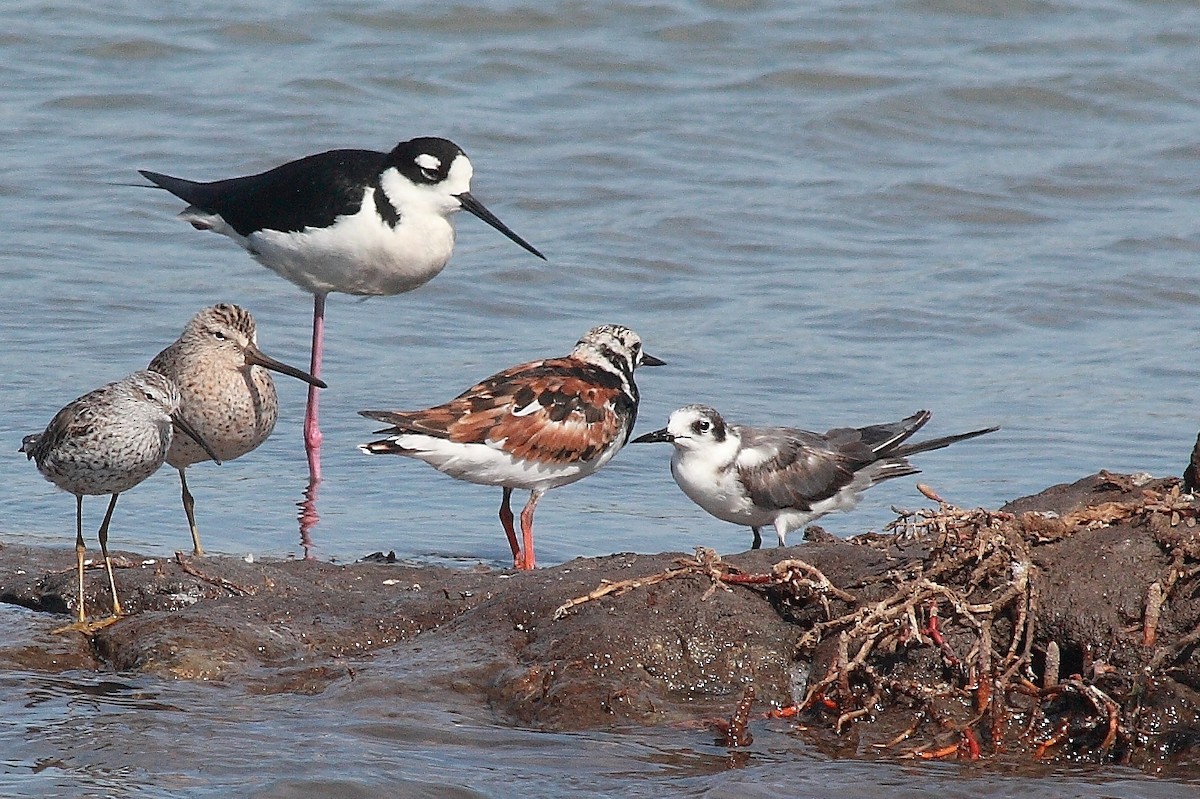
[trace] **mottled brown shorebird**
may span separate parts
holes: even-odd
[[[107,545],[108,529],[119,494],[144,481],[162,465],[173,440],[176,426],[207,450],[207,443],[179,416],[180,398],[179,388],[168,378],[155,372],[140,371],[81,396],[60,410],[42,433],[25,436],[21,448],[48,481],[76,496],[78,599],[78,621],[55,631],[77,630],[89,633],[119,619],[121,611]],[[89,624],[87,623],[83,583],[85,547],[82,531],[82,503],[84,495],[112,495],[98,534],[112,593],[112,617]],[[219,461],[217,454],[209,449],[209,454]]]
[[[255,449],[269,437],[277,422],[279,401],[268,369],[299,379],[319,388],[326,388],[325,383],[307,373],[264,355],[257,346],[255,321],[248,311],[234,304],[219,304],[201,310],[190,320],[180,337],[152,360],[149,369],[169,377],[178,385],[181,398],[180,414],[223,461],[233,460]],[[204,555],[194,515],[194,500],[186,484],[185,470],[190,465],[210,459],[210,455],[193,441],[184,437],[175,437],[165,460],[179,471],[183,504],[193,541],[195,556]]]

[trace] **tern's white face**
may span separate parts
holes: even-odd
[[[690,405],[679,409],[671,414],[666,428],[678,453],[682,455],[692,453],[714,458],[732,460],[736,453],[739,443],[736,433],[727,426],[718,412],[709,407],[701,405]]]

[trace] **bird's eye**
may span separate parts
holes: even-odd
[[[229,339],[223,332],[219,331],[213,331],[212,334],[214,338],[220,341],[225,341]]]
[[[438,176],[436,170],[423,167],[420,170],[422,176],[428,181],[432,183],[438,181]]]
[[[712,425],[708,420],[698,420],[693,426],[694,430],[699,434],[704,434],[710,432]]]
[[[155,401],[155,396],[151,392],[147,391],[143,391],[142,393],[145,399],[149,401]]]

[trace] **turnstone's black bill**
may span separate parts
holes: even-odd
[[[77,622],[59,630],[90,632],[116,621],[122,613],[107,547],[109,526],[119,494],[141,483],[161,466],[172,443],[176,428],[193,439],[212,459],[220,463],[217,453],[179,413],[180,392],[173,380],[152,371],[140,371],[83,395],[61,409],[42,433],[25,436],[21,448],[47,480],[76,497],[78,601]],[[82,504],[84,495],[112,495],[98,534],[112,593],[112,615],[107,620],[87,624],[83,583],[85,547],[82,531]]]
[[[265,266],[315,295],[311,376],[320,378],[325,298],[331,292],[365,295],[392,295],[410,291],[429,281],[443,269],[453,251],[454,231],[448,217],[464,208],[539,258],[542,254],[506,226],[469,192],[473,167],[461,148],[444,138],[422,137],[399,143],[392,151],[334,150],[312,155],[255,175],[208,182],[196,182],[144,170],[140,174],[190,204],[179,216],[197,228],[227,235]],[[320,432],[317,423],[317,392],[310,390],[304,431],[313,481],[320,480],[319,456]]]
[[[786,546],[786,534],[832,511],[853,509],[864,490],[881,481],[920,472],[905,459],[914,454],[935,449],[998,430],[997,426],[906,445],[906,441],[932,417],[926,409],[898,422],[858,428],[836,428],[824,434],[783,427],[757,428],[727,423],[716,410],[704,405],[688,405],[671,414],[667,427],[634,439],[634,443],[671,442],[674,446],[671,463],[672,476],[686,495],[710,514],[728,522],[751,526],[754,535],[753,548],[761,547],[761,527],[770,522],[775,528],[780,546]]]
[[[269,357],[258,348],[256,324],[252,314],[237,305],[219,304],[201,310],[190,320],[179,338],[156,356],[147,368],[172,379],[178,386],[181,398],[180,415],[192,425],[224,460],[233,460],[255,449],[269,437],[276,424],[279,406],[275,386],[268,370],[284,374],[320,388],[325,388],[325,383],[300,370]],[[194,501],[186,482],[185,471],[188,466],[209,459],[208,454],[187,436],[174,436],[165,461],[179,471],[182,499],[193,541],[193,553],[198,556],[204,554],[194,516]]]
[[[504,488],[499,514],[518,569],[534,569],[533,518],[536,505],[546,490],[578,481],[602,468],[626,443],[636,420],[639,396],[633,375],[637,366],[661,366],[664,362],[644,352],[638,335],[622,325],[602,325],[587,332],[568,356],[520,364],[490,377],[443,405],[412,412],[360,411],[362,415],[393,426],[380,431],[389,437],[359,447],[366,454],[398,454],[416,458],[459,480]],[[518,543],[509,502],[513,489],[531,490],[531,497],[521,513],[522,540]]]

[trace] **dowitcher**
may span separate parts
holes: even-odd
[[[275,387],[268,369],[302,380],[317,388],[326,388],[326,383],[298,369],[267,356],[258,348],[255,319],[248,311],[234,304],[219,304],[201,310],[189,322],[178,339],[155,357],[148,368],[171,378],[178,386],[181,398],[180,414],[223,461],[233,460],[255,449],[269,437],[278,421],[278,401]],[[165,460],[179,472],[183,505],[197,556],[204,554],[194,514],[194,500],[187,486],[185,471],[188,466],[211,458],[207,452],[188,437],[175,437]]]
[[[533,517],[536,505],[547,490],[580,480],[602,468],[626,443],[636,421],[639,393],[632,375],[638,366],[659,366],[665,362],[644,352],[638,334],[620,325],[602,325],[589,331],[566,357],[541,360],[515,366],[490,377],[445,404],[415,412],[359,411],[364,416],[393,426],[377,432],[389,434],[387,438],[359,446],[365,454],[397,454],[416,458],[459,480],[504,488],[499,516],[512,550],[515,569],[532,569],[536,566],[533,548]],[[526,489],[532,493],[520,516],[523,540],[518,544],[510,502],[513,489]]]
[[[332,150],[289,162],[263,173],[211,182],[195,182],[141,169],[142,176],[190,204],[179,216],[197,229],[214,231],[229,237],[267,267],[314,295],[311,375],[320,378],[326,298],[330,291],[365,296],[393,295],[411,291],[438,275],[450,258],[455,238],[449,216],[465,208],[535,256],[545,257],[506,226],[469,192],[473,167],[461,148],[444,138],[422,137],[400,143],[388,153],[364,150]],[[320,444],[317,390],[310,387],[304,429],[311,481],[320,481]]]
[[[42,433],[25,436],[21,447],[47,480],[76,497],[78,598],[78,621],[56,631],[75,630],[89,632],[112,623],[122,614],[107,546],[110,522],[119,495],[145,480],[161,466],[173,441],[175,425],[204,448],[215,461],[219,457],[179,414],[180,398],[179,388],[168,378],[152,371],[140,371],[83,395],[60,410]],[[112,596],[112,617],[89,625],[86,620],[83,582],[85,547],[82,531],[82,503],[84,495],[112,495],[97,536],[108,574]]]

